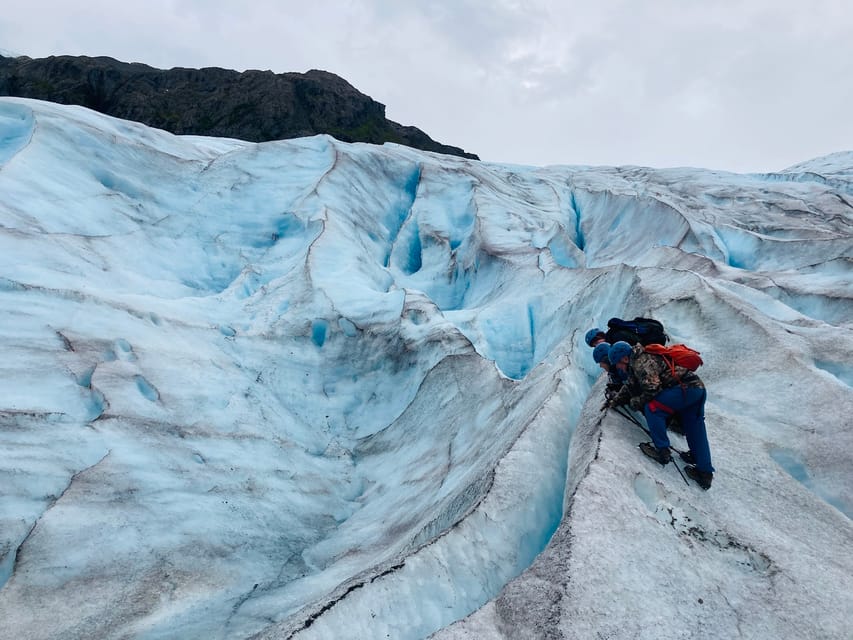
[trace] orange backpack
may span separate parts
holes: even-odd
[[[672,373],[673,377],[678,378],[674,367],[679,366],[694,372],[703,362],[699,352],[683,344],[675,344],[667,347],[659,344],[644,345],[644,350],[648,353],[661,356],[669,366]]]

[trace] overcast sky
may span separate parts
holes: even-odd
[[[533,165],[580,164],[692,166],[739,171],[776,170],[819,155],[853,148],[853,4],[848,0],[586,0],[430,0],[257,0],[240,4],[230,0],[62,1],[34,0],[7,4],[0,14],[0,49],[19,55],[104,55],[161,68],[215,66],[238,70],[267,69],[277,72],[323,69],[340,75],[365,94],[386,105],[387,118],[418,127],[437,140],[478,154],[483,160]]]

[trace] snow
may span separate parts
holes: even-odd
[[[853,362],[853,152],[841,152],[768,175],[634,167],[533,167],[487,164],[390,145],[345,144],[325,136],[269,143],[176,136],[74,107],[4,97],[0,102],[0,302],[3,392],[0,416],[0,638],[527,638],[848,637],[853,600],[851,430]],[[638,454],[643,432],[618,414],[600,412],[603,386],[582,334],[614,316],[651,315],[702,354],[710,440],[717,474],[708,493]]]

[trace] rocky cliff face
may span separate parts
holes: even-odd
[[[78,104],[118,118],[136,121],[175,133],[227,137],[259,142],[327,133],[342,141],[375,143],[394,142],[420,149],[478,159],[460,148],[438,143],[416,127],[401,125],[385,118],[385,106],[360,92],[339,76],[320,70],[297,73],[276,74],[270,71],[236,71],[217,68],[160,70],[138,63],[125,63],[106,57],[55,56],[40,59],[0,57],[0,95],[31,98],[66,104]]]

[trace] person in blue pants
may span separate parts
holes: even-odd
[[[609,407],[627,403],[633,409],[644,412],[653,442],[640,444],[640,449],[645,455],[665,465],[671,460],[670,444],[666,429],[666,421],[669,416],[677,414],[680,418],[690,450],[680,455],[688,464],[684,471],[704,489],[710,488],[714,471],[704,418],[704,407],[707,395],[703,382],[695,372],[678,366],[671,367],[661,356],[646,352],[641,344],[632,346],[624,342],[616,342],[610,348],[608,356],[612,366],[628,374],[628,383],[624,385],[617,396],[610,400]]]

